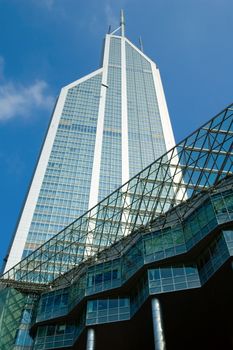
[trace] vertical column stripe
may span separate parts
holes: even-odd
[[[128,117],[127,94],[127,78],[126,73],[127,75],[126,68],[126,41],[123,36],[121,39],[121,100],[122,122],[122,184],[126,183],[129,179],[129,157],[128,136]],[[124,235],[128,235],[130,233],[127,227],[127,222],[129,221],[129,217],[128,213],[127,208],[130,204],[130,199],[127,195],[127,188],[123,187],[121,191],[125,191],[125,196],[123,206],[126,210],[123,211],[122,222],[124,222],[126,225],[125,229],[123,233]]]
[[[105,45],[103,65],[103,71],[102,80],[101,93],[99,107],[97,127],[96,136],[94,156],[92,172],[90,191],[89,203],[88,210],[95,206],[98,202],[99,183],[100,179],[100,170],[101,162],[102,148],[103,136],[104,124],[105,106],[107,90],[108,64],[109,58],[110,36],[106,35],[105,41]]]
[[[129,180],[129,159],[128,138],[128,121],[127,100],[127,83],[126,78],[127,80],[126,73],[126,55],[125,42],[125,38],[122,37],[121,40],[121,88],[122,86],[121,93],[121,100],[122,122],[122,184],[123,184]]]
[[[155,89],[157,97],[160,116],[164,137],[166,148],[168,150],[169,150],[175,146],[175,141],[169,116],[165,97],[161,80],[159,70],[158,70],[153,62],[151,62],[152,72],[154,81]]]
[[[153,63],[152,65],[152,70],[157,97],[160,115],[166,147],[167,151],[175,147],[175,141],[173,132],[168,111],[165,97],[161,79],[159,71]],[[175,180],[175,182],[180,183],[182,176],[181,169],[177,168],[176,167],[179,163],[179,158],[176,149],[174,149],[171,161],[171,165],[172,164],[176,166],[170,168],[170,171]],[[174,191],[177,199],[182,200],[186,198],[186,196],[183,189],[178,187],[174,186]]]

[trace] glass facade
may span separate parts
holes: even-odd
[[[45,322],[43,326],[38,326],[33,348],[38,350],[73,346],[81,333],[85,326],[129,321],[142,306],[147,299],[151,296],[165,293],[178,292],[200,287],[207,282],[210,278],[231,257],[227,249],[229,241],[232,245],[233,239],[232,231],[220,231],[220,233],[204,251],[196,257],[195,262],[191,263],[184,263],[168,264],[146,269],[134,283],[127,295],[118,288],[125,284],[118,284],[113,287],[103,285],[104,277],[110,270],[110,265],[108,269],[104,265],[96,265],[96,272],[93,276],[93,270],[94,266],[87,271],[87,277],[84,287],[82,300],[86,300],[87,295],[94,294],[99,295],[99,293],[111,289],[116,289],[121,295],[116,296],[116,292],[110,297],[99,296],[95,299],[90,298],[84,304],[80,298],[74,300],[73,289],[77,290],[77,281],[68,288],[46,293],[42,295],[36,311],[37,317],[36,322]],[[59,321],[59,317],[68,317],[80,303],[78,314],[80,319],[74,324]],[[97,288],[90,293],[90,279],[92,285],[95,277],[97,284],[101,284],[103,288]],[[114,276],[112,272],[107,280],[115,280]],[[19,331],[20,338],[22,341],[22,335]],[[46,306],[47,305],[47,313],[45,312]],[[51,320],[49,324],[45,323]]]
[[[173,138],[158,70],[153,62],[123,36],[108,34],[105,40],[103,67],[87,76],[63,88],[58,100],[11,250],[7,267],[12,267],[1,277],[0,304],[0,349],[5,350],[38,350],[75,348],[83,331],[110,323],[130,322],[147,301],[166,297],[172,293],[178,295],[194,288],[197,293],[227,266],[232,271],[233,237],[232,224],[233,212],[232,169],[232,124],[233,109],[231,105],[173,148],[167,149]],[[13,264],[15,254],[20,262]]]
[[[91,325],[105,323],[109,323],[113,322],[129,320],[130,318],[130,302],[129,298],[125,298],[117,297],[119,298],[99,299],[91,301],[88,301],[87,306],[86,324]]]
[[[43,350],[57,348],[63,348],[72,346],[74,342],[75,335],[75,331],[76,329],[74,325],[60,324],[55,324],[57,325],[52,325],[41,327],[38,328],[34,348],[36,350]]]
[[[157,261],[181,254],[191,249],[219,224],[232,220],[231,188],[222,193],[216,190],[213,197],[206,193],[206,203],[202,206],[198,201],[198,194],[204,190],[209,191],[210,186],[215,186],[224,177],[227,185],[228,175],[232,174],[233,164],[230,151],[224,153],[218,145],[225,149],[230,149],[232,121],[232,109],[228,106],[226,109],[204,125],[171,150],[139,173],[129,181],[102,201],[98,205],[76,220],[62,231],[43,245],[4,275],[4,279],[15,279],[27,282],[48,283],[91,257],[96,253],[100,254],[103,249],[110,245],[114,247],[112,254],[119,257],[119,248],[122,242],[116,243],[124,236],[129,235],[129,241],[134,237],[140,236],[140,240],[136,247],[131,247],[128,258],[122,270],[127,278],[144,262]],[[142,238],[139,233],[141,230],[147,234]],[[206,139],[210,141],[207,149]],[[91,233],[91,240],[87,240]],[[219,136],[219,142],[215,141]],[[185,219],[189,214],[189,220]],[[193,206],[197,209],[191,210]]]
[[[166,152],[166,148],[161,120],[156,92],[155,90],[154,79],[152,72],[151,62],[141,54],[138,50],[128,43],[126,43],[126,64],[127,86],[127,103],[129,126],[128,124],[129,142],[129,157],[130,161],[129,168],[131,177],[144,168],[154,160],[158,158],[162,154]]]
[[[124,36],[106,35],[103,59],[103,67],[87,76],[63,88],[57,102],[33,180],[9,256],[6,270],[28,255],[91,208],[143,168],[167,151],[167,147],[164,137],[163,116],[159,110],[164,110],[165,98],[161,103],[157,97],[156,84],[161,84],[158,77],[154,72],[158,70],[154,62],[147,57],[128,40]],[[108,241],[104,241],[96,234],[94,240],[89,241],[97,245],[109,245],[115,238],[115,232]],[[173,137],[172,132],[168,136],[171,141]],[[122,197],[120,205],[125,205]],[[169,119],[166,123],[170,125]]]
[[[132,194],[130,206],[131,220],[142,217],[151,218],[143,225],[135,226],[130,235],[121,238],[122,230],[128,224],[115,214],[122,203],[123,194],[121,188],[99,204],[93,220],[91,211],[76,221],[76,227],[70,226],[23,260],[9,272],[3,275],[1,281],[2,287],[0,295],[0,348],[4,350],[40,350],[76,347],[82,333],[86,329],[112,323],[133,322],[142,309],[146,308],[151,300],[179,297],[194,289],[193,295],[200,295],[213,285],[213,280],[232,275],[233,233],[232,227],[233,209],[233,177],[221,165],[221,172],[216,170],[220,163],[229,168],[229,154],[225,152],[226,158],[222,158],[222,150],[210,150],[207,159],[211,159],[210,154],[219,155],[220,159],[213,157],[212,173],[218,176],[208,178],[210,164],[202,169],[202,177],[193,175],[193,159],[192,166],[187,158],[187,169],[180,165],[176,169],[182,169],[187,185],[181,177],[179,186],[192,196],[177,204],[167,193],[168,183],[166,177],[164,186],[158,187],[156,193],[160,192],[160,209],[164,199],[164,211],[161,215],[147,217],[146,207],[151,214],[152,204],[158,201],[153,191],[154,184],[161,180],[161,172],[156,163],[143,170],[140,174],[128,182],[128,193]],[[119,239],[104,249],[96,250],[97,254],[81,259],[86,247],[83,232],[87,234],[90,224],[95,221],[93,247],[97,247],[101,238],[101,230],[111,231],[112,227],[120,229]],[[196,162],[203,164],[206,150],[194,147],[192,151],[196,156]],[[226,140],[224,147],[229,145],[228,130],[223,138],[224,129],[219,127],[220,140]],[[177,184],[177,177],[174,172],[174,182],[169,183],[172,194]],[[202,186],[200,182],[214,180],[213,186]],[[156,180],[152,182],[151,169],[156,172]],[[206,137],[204,125],[201,132],[205,144]],[[190,136],[192,143],[194,137],[200,134],[200,130]],[[193,189],[192,175],[198,181]],[[211,129],[213,134],[217,134],[216,129]],[[138,187],[143,195],[138,196]],[[127,209],[123,206],[121,214]],[[186,146],[188,153],[191,147]],[[201,168],[196,165],[199,173]],[[224,118],[229,116],[224,112]],[[220,290],[222,285],[217,283]],[[168,160],[167,153],[164,159]],[[190,141],[188,137],[186,144]]]
[[[23,257],[27,255],[37,247],[49,239],[88,209],[90,186],[95,143],[100,91],[102,74],[97,75],[69,89],[67,95],[50,156],[46,170],[27,239],[24,252]]]
[[[121,151],[122,137],[121,114],[121,38],[110,38],[109,60],[107,78],[107,86],[104,121],[102,148],[100,172],[100,176],[98,200],[99,202],[122,184],[122,160]]]
[[[77,281],[68,288],[43,294],[37,309],[37,318],[36,322],[42,321],[46,323],[49,320],[53,321],[53,324],[37,327],[34,349],[43,349],[56,348],[74,345],[78,336],[85,326],[89,326],[127,321],[131,320],[145,302],[150,296],[183,291],[195,288],[199,288],[207,282],[213,274],[217,272],[224,263],[229,260],[231,255],[228,249],[232,247],[233,237],[232,231],[222,231],[220,230],[218,234],[205,249],[194,258],[192,257],[193,262],[187,263],[178,262],[173,264],[168,263],[153,267],[148,267],[143,273],[137,274],[136,268],[134,275],[134,283],[129,284],[131,290],[127,293],[118,288],[125,286],[125,282],[122,277],[122,282],[115,283],[120,260],[94,265],[87,269],[85,281],[82,276],[83,284],[82,300],[79,298],[75,299],[73,294],[78,288]],[[78,314],[82,321],[72,325],[67,323],[60,324],[57,320],[59,316],[68,317],[80,303]],[[111,289],[115,290],[111,297],[100,296],[101,292],[108,291]],[[57,309],[54,308],[56,298],[60,300],[65,297],[65,307],[57,302]],[[43,313],[41,305],[47,305],[50,314]],[[94,289],[90,289],[90,285],[95,285]],[[99,297],[93,299],[94,293]],[[120,262],[124,265],[124,259]],[[145,262],[140,271],[145,266]],[[109,284],[104,284],[107,280]],[[211,235],[213,231],[208,234]]]
[[[127,321],[132,318],[150,296],[173,292],[177,292],[201,287],[217,272],[232,255],[233,237],[232,230],[221,230],[222,213],[225,213],[225,224],[230,225],[233,219],[228,216],[232,214],[233,193],[230,189],[232,180],[224,183],[218,189],[197,196],[196,200],[198,205],[194,205],[182,223],[177,226],[173,223],[172,229],[164,229],[154,231],[150,233],[145,233],[132,239],[131,244],[127,247],[128,239],[109,248],[109,258],[106,262],[106,252],[99,255],[98,260],[104,259],[105,261],[88,264],[74,274],[75,280],[67,287],[48,292],[42,294],[36,308],[36,316],[34,323],[38,323],[50,321],[55,324],[38,327],[36,342],[36,349],[46,349],[50,347],[70,345],[74,343],[79,330],[83,329],[84,325],[88,326],[106,323]],[[79,306],[80,321],[75,324],[61,323],[55,320],[69,316]],[[206,237],[211,240],[204,249],[193,251]],[[124,248],[120,258],[113,259],[114,253],[123,244]],[[30,320],[30,311],[25,305],[22,319]],[[114,297],[98,297],[103,292],[111,292]],[[171,256],[176,259],[177,263],[168,263]],[[24,335],[20,328],[19,337],[22,341]],[[172,219],[174,209],[169,215]],[[134,275],[134,282],[130,281]],[[128,292],[124,292],[125,285]],[[60,327],[63,331],[61,336]]]
[[[148,270],[149,280],[149,289],[151,294],[155,294],[165,292],[177,291],[185,289],[196,288],[200,287],[201,285],[197,267],[196,264],[185,265],[181,264],[182,265],[177,265]]]
[[[121,285],[121,263],[120,259],[115,259],[117,260],[112,260],[101,264],[93,265],[95,266],[89,268],[88,270],[87,277],[87,294],[93,294],[99,291],[101,291],[114,288]]]
[[[7,350],[11,349],[18,350],[28,350],[32,349],[33,340],[29,333],[30,328],[32,323],[32,314],[36,304],[37,296],[33,294],[29,295],[12,288],[7,288],[0,291],[0,350]]]
[[[75,323],[61,322],[53,324],[40,326],[37,329],[33,347],[33,350],[43,350],[61,348],[71,347],[75,342],[83,330],[84,328],[84,314],[81,313],[77,318]]]
[[[25,295],[25,304],[23,309],[22,310],[20,324],[17,330],[15,338],[15,343],[14,350],[29,350],[33,347],[34,340],[30,333],[30,329],[33,321],[33,312],[36,306],[38,297],[37,295]]]
[[[50,293],[49,295],[45,294],[46,295],[42,294],[38,307],[37,315],[36,318],[36,322],[39,322],[48,319],[61,316],[67,313],[68,311],[68,290],[64,289],[63,289]]]

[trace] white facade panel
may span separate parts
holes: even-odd
[[[103,67],[63,88],[58,100],[28,195],[24,207],[10,252],[5,271],[9,269],[21,260],[32,221],[38,230],[32,231],[31,240],[34,234],[40,235],[40,231],[46,238],[58,232],[50,230],[54,226],[59,225],[59,218],[73,221],[77,203],[87,202],[87,207],[77,208],[84,212],[97,204],[100,198],[101,186],[103,193],[128,181],[133,171],[139,171],[154,160],[166,150],[172,148],[175,144],[165,98],[159,72],[154,62],[123,36],[111,35],[106,35],[104,51]],[[40,192],[48,168],[47,178],[53,177],[61,187],[52,186],[45,189],[48,193],[47,203],[43,203],[35,214]],[[56,145],[54,153],[54,167],[49,168],[49,160],[57,134],[59,140]],[[43,230],[43,221],[36,221],[38,216],[42,215],[47,226]],[[87,238],[88,242],[92,245],[93,237],[90,233]],[[79,186],[79,192],[72,190],[72,186]],[[158,128],[160,134],[157,140],[155,135]],[[125,198],[125,207],[129,204],[129,199]],[[89,229],[94,229],[95,222]],[[111,46],[111,39],[115,40]],[[66,103],[68,107],[63,111]],[[109,174],[104,171],[110,169]],[[57,198],[52,196],[56,192]],[[81,185],[76,185],[79,180]],[[71,141],[66,143],[69,137]]]
[[[110,36],[106,34],[103,67],[102,82],[100,99],[99,106],[98,118],[96,136],[94,156],[91,181],[90,190],[89,204],[88,208],[90,209],[95,206],[98,202],[99,185],[100,177],[100,168],[101,160],[102,144],[103,136],[104,120],[105,110],[106,94],[106,90],[108,87],[107,83],[108,71],[109,48],[110,42]]]
[[[5,271],[7,271],[21,260],[22,255],[25,244],[35,208],[44,176],[53,144],[56,134],[61,114],[64,104],[67,92],[67,88],[63,88],[58,99],[57,103],[51,122],[38,163],[28,194],[15,235],[14,239],[5,268]]]
[[[125,43],[125,39],[123,36],[121,39],[121,57],[122,63],[121,68],[122,66],[121,75],[121,82],[122,86],[121,99],[122,103],[121,107],[122,113],[122,184],[123,184],[129,180],[129,160],[128,139],[128,116],[127,97],[126,68],[126,62]]]

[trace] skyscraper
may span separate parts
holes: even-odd
[[[56,104],[38,162],[16,231],[7,262],[5,270],[10,268],[86,211],[91,208],[110,193],[162,154],[174,146],[174,140],[159,71],[155,63],[125,37],[125,20],[122,12],[120,26],[105,37],[102,67],[80,79],[62,88]]]
[[[232,349],[232,300],[233,286],[232,282],[233,230],[233,105],[230,105],[132,178],[125,184],[44,244],[0,277],[0,350],[49,350],[54,349],[91,350],[146,349],[151,350],[178,349]],[[81,255],[79,248],[89,244],[84,238],[92,233],[91,255]],[[94,242],[103,239],[105,243],[96,247]],[[122,198],[129,200],[129,205],[122,206]],[[115,236],[110,246],[108,237]],[[90,227],[94,219],[95,225],[92,232]],[[125,212],[128,220],[121,220]],[[122,238],[122,232],[130,233]]]

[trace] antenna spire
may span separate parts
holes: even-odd
[[[143,45],[142,38],[140,35],[139,40],[140,49],[143,53],[144,49],[143,51]]]
[[[124,37],[125,35],[125,23],[124,12],[122,8],[121,11],[120,22],[121,32],[121,36]]]

